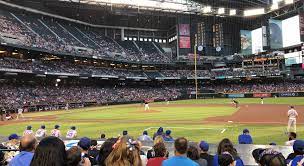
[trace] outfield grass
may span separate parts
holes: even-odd
[[[42,124],[45,124],[49,131],[56,124],[60,124],[62,132],[64,135],[71,125],[77,126],[79,136],[88,136],[96,139],[100,133],[104,133],[109,137],[116,136],[122,133],[123,130],[127,130],[131,135],[136,137],[140,135],[143,130],[148,129],[149,134],[153,134],[157,127],[161,126],[167,129],[171,129],[173,137],[185,136],[191,140],[196,141],[205,140],[212,143],[217,143],[223,138],[227,137],[231,139],[236,143],[237,137],[245,127],[251,131],[255,144],[268,144],[272,141],[282,145],[286,140],[285,130],[286,126],[280,125],[250,125],[236,124],[228,126],[224,124],[203,124],[203,119],[208,117],[228,115],[233,114],[237,109],[228,106],[208,107],[202,106],[196,108],[193,104],[226,104],[230,103],[230,99],[208,99],[206,100],[191,100],[175,101],[173,107],[167,106],[159,102],[157,107],[151,106],[152,110],[158,110],[161,112],[149,113],[138,113],[143,110],[140,104],[114,106],[106,107],[95,107],[72,110],[72,113],[68,114],[64,111],[44,112],[32,113],[26,114],[26,117],[32,117],[56,115],[57,119],[54,121],[30,122],[22,122],[15,124],[0,126],[0,135],[8,135],[12,133],[16,133],[21,134],[27,125],[32,125],[35,130]],[[304,98],[268,98],[264,100],[264,104],[281,104],[304,105]],[[238,99],[241,104],[250,103],[260,103],[260,99]],[[298,126],[298,134],[301,136],[304,132],[304,126]],[[228,129],[224,133],[220,133],[224,128]],[[190,106],[185,107],[184,104],[192,104]],[[106,121],[93,121],[102,119]],[[184,121],[192,122],[183,124]],[[88,120],[85,122],[82,120]]]

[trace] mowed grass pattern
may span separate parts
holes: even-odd
[[[171,129],[173,137],[185,136],[191,140],[196,141],[205,140],[212,143],[218,143],[221,139],[226,137],[231,139],[236,143],[238,134],[239,135],[245,127],[250,130],[255,144],[268,144],[274,142],[283,145],[287,138],[285,134],[286,125],[250,125],[236,124],[232,125],[218,124],[203,124],[203,119],[207,117],[229,115],[234,113],[236,109],[228,105],[227,106],[207,107],[199,105],[196,107],[192,104],[229,104],[231,99],[208,99],[206,100],[187,100],[171,102],[172,107],[163,104],[165,103],[151,104],[151,109],[161,111],[153,113],[139,113],[139,111],[143,111],[143,107],[139,104],[102,107],[95,107],[72,110],[69,114],[65,111],[43,112],[24,114],[28,117],[49,116],[54,115],[58,118],[52,121],[30,122],[21,122],[17,124],[13,124],[0,126],[0,135],[8,135],[12,133],[22,134],[27,125],[32,125],[34,130],[38,129],[41,124],[45,124],[49,132],[55,124],[61,125],[62,134],[65,135],[68,129],[73,125],[77,126],[78,136],[88,136],[94,138],[98,138],[100,133],[104,133],[109,137],[115,137],[122,133],[123,130],[127,130],[132,136],[136,137],[140,135],[144,129],[152,128],[148,130],[150,136],[155,132],[157,127],[161,126],[166,129]],[[304,98],[268,98],[264,100],[264,104],[280,104],[303,105]],[[250,103],[260,103],[260,99],[238,99],[241,104]],[[298,125],[298,134],[300,139],[304,139],[304,126]],[[226,132],[220,133],[224,128],[226,128]],[[103,120],[108,120],[99,122],[93,120]],[[193,122],[191,123],[182,123],[185,121]],[[191,106],[185,106],[185,104],[191,104]]]

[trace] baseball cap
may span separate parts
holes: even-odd
[[[27,130],[31,130],[32,128],[32,126],[27,126]]]
[[[124,130],[123,133],[124,137],[126,135],[128,135],[128,131]]]
[[[168,135],[172,134],[171,133],[171,130],[166,130],[165,134]]]
[[[148,132],[147,131],[143,131],[143,135],[148,135]]]
[[[55,125],[54,128],[57,129],[61,126],[58,125]]]
[[[20,137],[16,134],[15,133],[10,135],[9,135],[8,139],[11,140],[15,139],[19,139]]]
[[[255,161],[259,162],[260,158],[260,154],[261,155],[264,150],[265,152],[265,149],[259,148],[258,149],[254,149],[252,153],[252,155],[255,160]]]
[[[44,129],[46,128],[45,125],[41,125],[41,128]]]
[[[71,127],[72,130],[76,130],[76,127],[74,126]]]
[[[87,138],[88,137],[84,137],[80,139],[78,143],[78,146],[85,150],[88,150],[90,148],[91,144],[91,139]]]
[[[304,141],[302,140],[296,140],[295,142],[294,140],[293,149],[294,151],[303,152],[304,154]]]
[[[272,142],[268,145],[276,146],[277,144],[275,142]]]
[[[207,142],[203,141],[201,141],[199,145],[200,149],[204,151],[208,151],[209,149],[209,144]]]
[[[244,129],[243,132],[244,133],[249,133],[249,130],[248,129]]]

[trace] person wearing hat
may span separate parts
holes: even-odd
[[[23,136],[28,135],[32,135],[34,133],[32,129],[32,126],[27,126],[26,130],[23,132]]]
[[[265,166],[285,166],[287,165],[286,161],[284,157],[281,153],[270,148],[268,149],[263,149],[259,148],[254,150],[253,149],[252,155],[255,160],[255,161],[258,165]]]
[[[51,136],[57,137],[61,137],[61,133],[59,129],[61,127],[59,125],[55,125],[53,130],[51,132]]]
[[[41,125],[41,127],[37,130],[35,135],[37,138],[41,138],[46,137],[47,133],[46,135],[46,131],[45,127],[46,129],[45,125]]]
[[[249,130],[248,129],[244,129],[243,132],[243,134],[239,135],[238,140],[239,144],[253,144],[252,138],[250,134],[249,135]]]
[[[164,138],[164,141],[170,142],[175,140],[171,137],[171,130],[166,130]]]
[[[297,160],[298,161],[302,160],[304,153],[304,141],[302,140],[296,140],[295,142],[294,140],[293,146],[293,150],[294,152],[288,155],[287,159],[286,159],[288,163],[293,160],[295,161]],[[301,156],[300,158],[297,156]],[[296,157],[296,160],[295,159]]]
[[[72,126],[68,132],[67,131],[66,138],[71,139],[76,138],[77,137],[77,133],[76,128],[75,126]]]
[[[285,145],[288,146],[293,146],[294,143],[297,137],[297,134],[294,132],[290,132],[288,135],[288,141],[285,142]]]
[[[207,142],[203,141],[201,141],[199,145],[200,151],[200,158],[205,159],[207,162],[208,166],[212,166],[213,164],[213,156],[208,153],[209,149],[209,144]]]
[[[164,137],[162,136],[164,136],[163,127],[159,127],[159,128],[155,134],[154,132],[153,139],[154,141],[155,137],[160,136]]]
[[[139,136],[138,139],[140,141],[153,141],[153,140],[149,135],[148,137],[148,132],[147,131],[143,131],[143,135]]]
[[[19,141],[20,137],[16,134],[15,133],[8,136],[8,141],[7,141],[3,143],[2,143],[5,148],[3,149],[18,149],[20,144],[20,139]],[[5,157],[5,161],[12,161],[10,160],[20,152],[14,151],[10,151],[12,152],[6,152]]]
[[[80,162],[85,163],[89,163],[90,166],[91,164],[91,162],[90,162],[88,153],[91,146],[91,139],[87,138],[88,137],[84,137],[80,139],[77,145],[82,149],[81,155],[82,161]]]
[[[296,110],[295,111],[294,106],[290,106],[290,111],[289,109],[287,114],[289,119],[288,122],[287,130],[289,133],[292,125],[293,127],[293,129],[296,134],[296,120],[298,116],[298,114]]]

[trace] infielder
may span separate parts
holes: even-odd
[[[149,105],[149,104],[146,100],[144,106],[145,111],[149,111],[150,110]]]
[[[264,98],[262,96],[261,101],[262,106],[264,103]]]
[[[51,132],[51,136],[57,137],[61,137],[61,133],[59,129],[61,127],[59,125],[55,125],[53,130]]]
[[[47,133],[46,135],[46,131],[45,127],[46,129],[45,125],[42,125],[36,132],[35,136],[39,138],[40,138],[46,137]]]
[[[27,126],[26,130],[23,132],[23,136],[28,135],[32,135],[34,133],[32,129],[32,126]]]
[[[290,132],[291,132],[290,129],[292,125],[295,133],[296,131],[296,118],[298,117],[298,113],[297,112],[294,108],[294,106],[290,106],[290,110],[288,112],[288,119],[289,117],[287,131]]]
[[[71,139],[76,138],[77,137],[77,133],[76,128],[75,126],[72,126],[70,130],[67,132],[66,137],[66,138]]]
[[[18,118],[20,117],[24,118],[23,113],[23,109],[21,108],[19,108],[17,112],[17,116],[16,120],[20,119]]]

